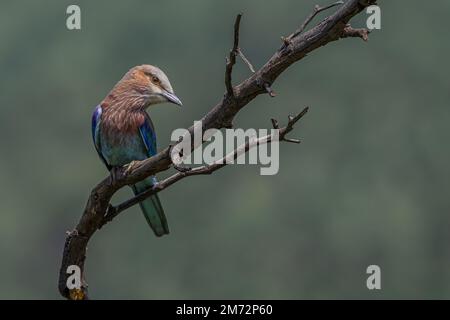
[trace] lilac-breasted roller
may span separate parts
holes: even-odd
[[[131,68],[125,75],[114,87],[102,102],[95,108],[92,119],[92,135],[96,149],[101,159],[109,170],[126,165],[133,161],[145,159],[156,154],[156,137],[153,124],[145,109],[151,105],[165,102],[169,102],[182,106],[181,102],[174,92],[167,76],[159,68],[149,65],[142,65]],[[141,202],[140,206],[146,219],[156,236],[161,236],[169,233],[167,221],[158,196],[156,194]],[[158,181],[152,176],[132,186],[134,193],[138,194],[150,188]]]

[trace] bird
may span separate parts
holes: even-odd
[[[132,67],[112,89],[99,105],[95,107],[92,117],[92,136],[95,148],[100,158],[110,172],[113,180],[115,170],[136,161],[143,160],[156,154],[157,149],[155,128],[149,115],[145,110],[152,105],[167,102],[182,106],[181,100],[176,96],[168,78],[164,72],[156,66],[146,64]],[[158,195],[155,194],[139,203],[146,220],[156,236],[160,237],[169,233],[168,223]],[[154,186],[157,182],[156,176],[151,176],[131,186],[135,196]]]

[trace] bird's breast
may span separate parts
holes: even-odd
[[[140,119],[132,115],[120,115],[116,117],[112,117],[107,114],[102,120],[102,124],[100,128],[100,142],[102,154],[111,166],[122,166],[129,163],[134,160],[143,160],[148,157],[146,148],[141,136],[139,129],[140,125]]]

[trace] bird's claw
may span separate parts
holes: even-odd
[[[134,161],[132,161],[127,165],[126,166],[125,175],[128,175],[131,171],[136,163],[136,161],[132,160]]]

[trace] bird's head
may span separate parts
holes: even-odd
[[[137,97],[144,102],[145,106],[166,102],[174,103],[182,107],[182,103],[179,98],[175,95],[168,78],[164,72],[157,67],[150,65],[141,65],[131,68],[124,77],[118,84],[117,91],[126,91],[130,97]]]

